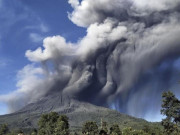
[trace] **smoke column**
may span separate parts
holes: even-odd
[[[80,100],[115,109],[121,112],[129,114],[134,116],[148,119],[149,116],[159,114],[161,99],[161,95],[162,91],[172,89],[178,95],[180,95],[179,86],[177,82],[179,78],[180,48],[180,0],[153,0],[149,1],[143,0],[84,0],[80,1],[76,0],[70,0],[68,1],[74,10],[67,15],[71,21],[79,27],[85,27],[88,33],[80,40],[76,43],[67,42],[62,36],[46,37],[43,42],[43,47],[40,47],[35,50],[26,50],[25,56],[33,63],[24,67],[18,74],[19,80],[17,84],[18,89],[14,93],[0,96],[0,101],[6,102],[9,106],[11,112],[15,111],[28,103],[35,102],[47,95],[55,92],[69,95]]]

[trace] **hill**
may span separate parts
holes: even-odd
[[[0,116],[0,124],[5,123],[7,123],[11,130],[12,129],[17,129],[19,128],[27,130],[34,128],[37,128],[37,122],[41,115],[45,113],[53,112],[57,112],[60,114],[65,114],[69,117],[70,129],[73,131],[79,131],[81,128],[82,124],[86,121],[96,121],[99,126],[102,118],[104,122],[105,121],[108,122],[109,126],[110,126],[114,123],[115,123],[119,124],[120,128],[129,127],[131,127],[135,129],[142,129],[144,125],[154,126],[158,126],[160,124],[156,123],[151,123],[141,119],[129,116],[125,114],[122,114],[114,110],[98,106],[93,105],[89,103],[79,101],[68,96],[62,96],[61,94],[53,93],[55,94],[51,95],[45,97],[34,103],[29,104],[20,110],[14,113],[6,115]]]

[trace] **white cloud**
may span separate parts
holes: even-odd
[[[75,7],[79,6],[80,2],[79,4],[79,0],[69,0],[68,3],[71,4],[72,7],[77,8]]]
[[[41,31],[44,32],[48,32],[49,30],[49,29],[46,25],[42,23],[40,26]]]
[[[166,10],[174,8],[180,4],[180,0],[147,0],[149,1],[145,0],[132,0],[133,4],[134,4],[134,8],[138,9],[136,10],[147,11],[145,10],[150,11],[159,11]]]
[[[43,42],[43,47],[46,49],[42,50],[42,48],[38,48],[37,50],[33,51],[28,50],[26,53],[26,57],[27,56],[29,60],[38,62],[43,61],[50,59],[57,59],[67,55],[73,55],[73,52],[75,47],[70,43],[66,43],[66,41],[63,37],[59,36],[52,36],[54,37],[49,37],[45,38]]]
[[[28,29],[33,30],[37,30],[41,32],[45,33],[49,31],[49,27],[43,23],[37,25],[33,25],[25,26],[24,29],[26,30],[30,30]],[[42,22],[42,21],[41,20],[41,22]]]
[[[100,22],[105,21],[101,19],[106,19],[106,17],[102,14],[100,13],[105,12],[113,12],[114,9],[122,7],[121,2],[121,0],[100,0],[96,1],[88,0],[83,0],[80,4],[75,0],[69,0],[69,2],[72,6],[74,9],[74,11],[70,14],[69,15],[70,20],[79,26],[87,27],[88,26],[96,22]]]
[[[131,0],[98,0],[94,1],[90,0],[82,0],[81,3],[78,3],[77,0],[69,0],[69,2],[74,9],[73,13],[69,13],[69,19],[78,26],[87,27],[96,22],[101,23],[106,19],[109,17],[115,18],[121,21],[127,20],[131,17],[128,16],[129,14],[132,18],[133,14],[135,16],[150,15],[151,13],[165,10],[169,10],[174,8],[180,4],[180,0]]]
[[[100,23],[96,23],[89,26],[87,30],[87,35],[81,40],[80,40],[78,45],[79,47],[77,51],[78,55],[82,55],[80,56],[84,57],[90,53],[88,52],[94,52],[99,48],[107,47],[109,45],[104,43],[107,42],[110,44],[113,42],[126,36],[126,32],[127,30],[126,26],[122,26],[121,24],[116,24],[117,22],[113,20],[109,19],[108,19],[103,22],[105,23],[98,24]]]
[[[6,58],[1,57],[0,60],[0,68],[4,68],[10,64],[11,62],[11,60]]]
[[[63,37],[59,36],[48,37],[44,39],[43,44],[44,50],[41,49],[43,48],[39,48],[34,51],[27,50],[26,55],[29,60],[38,62],[45,61],[49,59],[53,60],[57,59],[61,59],[62,57],[69,56],[75,56],[73,55],[79,56],[84,58],[90,52],[92,52],[103,46],[105,47],[108,45],[104,44],[106,41],[110,43],[122,38],[126,35],[127,28],[120,23],[116,24],[117,22],[113,20],[109,19],[107,19],[101,24],[96,23],[91,25],[87,30],[87,35],[76,43],[76,44],[71,43],[67,43],[65,39]]]
[[[33,64],[25,66],[22,70],[21,70],[18,72],[17,77],[17,90],[6,95],[0,95],[0,102],[4,102],[8,104],[9,106],[9,111],[12,112],[20,108],[26,104],[27,104],[36,100],[44,94],[45,90],[47,90],[47,88],[51,87],[50,82],[53,84],[51,81],[52,81],[51,77],[47,78],[45,77],[47,77],[44,70],[42,68],[38,67],[35,67]]]
[[[36,43],[43,41],[44,37],[36,33],[30,33],[29,37],[30,39],[31,40]]]

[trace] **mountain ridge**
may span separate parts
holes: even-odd
[[[73,130],[80,130],[84,122],[89,121],[96,121],[99,126],[102,118],[105,121],[110,125],[114,124],[115,123],[119,124],[122,128],[127,126],[127,125],[138,129],[142,129],[143,125],[146,124],[151,124],[145,120],[138,118],[133,117],[125,114],[122,114],[114,110],[109,109],[104,107],[98,106],[88,103],[80,101],[65,95],[65,96],[56,93],[56,94],[49,95],[37,101],[38,102],[31,103],[14,113],[1,116],[0,117],[0,124],[7,123],[10,128],[11,129],[15,129],[19,128],[26,129],[38,128],[38,120],[42,114],[52,112],[57,112],[60,114],[64,114],[68,116],[69,118],[70,128]]]

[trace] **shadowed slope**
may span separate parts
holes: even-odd
[[[85,102],[81,102],[72,98],[68,96],[63,96],[59,94],[55,93],[52,95],[48,95],[50,96],[45,97],[34,103],[32,103],[26,106],[20,110],[14,113],[2,116],[0,116],[0,124],[3,123],[7,123],[11,129],[15,129],[20,128],[26,129],[33,128],[37,128],[37,122],[40,116],[44,113],[48,113],[54,111],[59,113],[60,114],[66,114],[69,118],[70,126],[71,130],[79,130],[84,122],[87,121],[96,121],[100,126],[100,122],[101,118],[105,121],[107,121],[109,125],[113,124],[114,123],[118,123],[122,128],[125,127],[130,126],[136,128],[142,128],[144,124],[149,124],[148,122],[142,119],[135,118],[124,114],[119,113],[119,112],[102,107],[93,105]]]

